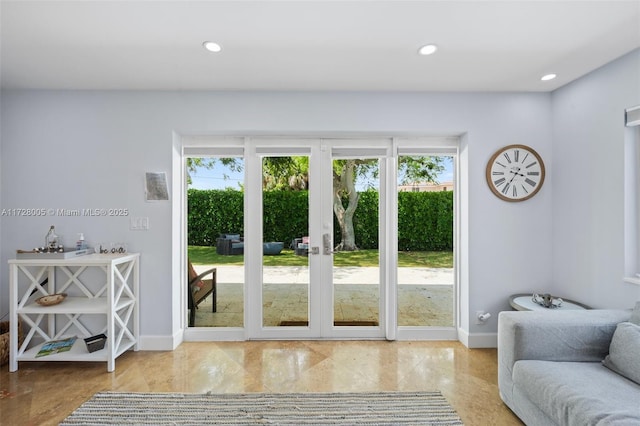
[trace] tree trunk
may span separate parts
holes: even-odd
[[[340,176],[334,174],[333,182],[334,194],[333,208],[340,227],[342,240],[339,245],[335,247],[335,251],[354,251],[358,249],[355,243],[355,233],[353,223],[353,217],[357,208],[359,196],[355,189],[354,178],[355,161],[347,160],[344,165]],[[342,202],[342,197],[345,193],[348,197],[348,203],[346,209]]]

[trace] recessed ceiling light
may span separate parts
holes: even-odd
[[[552,74],[543,75],[545,76],[541,77],[541,81],[549,81],[554,79],[558,76],[556,74],[550,73]]]
[[[211,52],[219,52],[222,50],[221,46],[217,43],[210,41],[206,41],[203,43],[203,47],[207,50]]]
[[[430,55],[436,52],[438,48],[436,45],[432,44],[428,44],[428,45],[423,46],[419,49],[418,53],[421,55]]]

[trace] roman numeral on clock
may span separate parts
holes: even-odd
[[[527,179],[526,177],[525,182],[533,187],[537,186],[536,185],[536,182],[528,178]]]
[[[506,178],[502,178],[500,179],[499,179],[495,181],[494,182],[495,186],[499,187],[500,186],[506,182]]]

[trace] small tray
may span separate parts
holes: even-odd
[[[86,248],[88,249],[66,251],[62,252],[54,252],[50,253],[44,252],[37,252],[33,250],[29,251],[21,250],[16,250],[16,259],[66,259],[73,258],[89,254],[94,253],[94,248]]]
[[[43,296],[35,300],[35,302],[42,306],[51,306],[56,305],[60,303],[66,298],[67,294],[65,293],[56,293],[58,294],[54,294]]]

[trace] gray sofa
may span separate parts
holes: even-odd
[[[527,425],[573,425],[577,426],[598,425],[640,425],[640,324],[640,306],[639,302],[635,310],[602,310],[532,311],[500,312],[498,322],[498,380],[500,395],[505,404]]]

